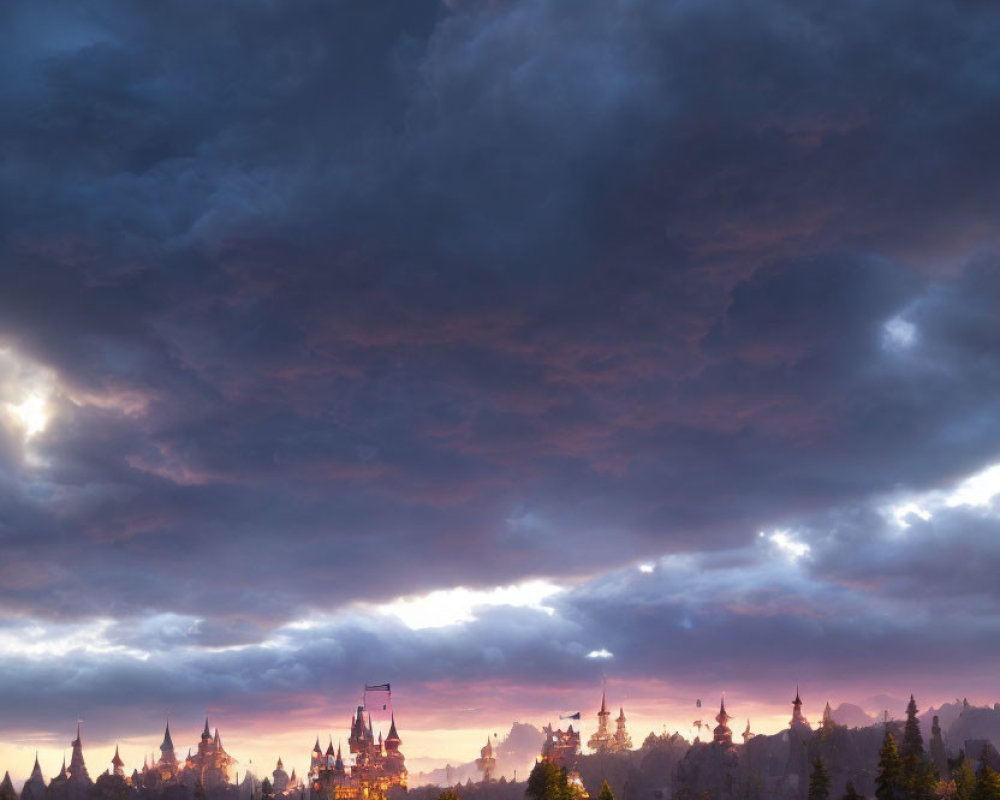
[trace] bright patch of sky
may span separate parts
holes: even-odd
[[[602,648],[598,650],[592,650],[587,654],[587,658],[594,659],[608,659],[613,658],[613,653],[609,651],[605,648]]]
[[[402,597],[392,602],[377,607],[378,613],[395,616],[413,630],[442,627],[476,621],[476,610],[493,607],[506,607],[527,608],[553,615],[554,609],[543,604],[545,600],[562,591],[561,587],[545,580],[534,580],[487,590],[469,589],[461,586],[450,589],[433,591],[427,594]]]
[[[654,572],[654,565],[650,563],[641,563],[638,568],[640,572],[646,574],[650,574]]]
[[[917,339],[917,330],[915,325],[897,316],[892,318],[883,325],[883,348],[900,350],[909,348],[915,344]]]
[[[5,656],[25,658],[36,660],[67,657],[72,654],[101,655],[119,654],[142,660],[148,659],[150,654],[146,651],[115,643],[107,636],[114,624],[112,620],[98,619],[69,625],[51,625],[32,622],[6,627],[0,630],[0,650]]]
[[[795,536],[790,530],[784,529],[776,529],[769,533],[761,532],[760,536],[768,540],[776,547],[778,551],[794,560],[806,555],[810,552],[810,546],[806,543],[799,540]]]
[[[9,423],[19,430],[25,442],[45,430],[51,416],[50,403],[55,390],[55,375],[51,371],[20,358],[14,351],[8,348],[0,348],[0,403]]]
[[[1000,464],[995,464],[962,480],[950,489],[925,492],[891,500],[882,509],[883,513],[901,529],[909,529],[915,517],[925,521],[930,520],[937,511],[943,508],[956,508],[963,507],[985,509],[990,508],[994,500],[1000,493]]]

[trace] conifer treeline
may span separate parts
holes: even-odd
[[[877,800],[1000,800],[1000,774],[986,763],[986,749],[978,767],[975,771],[962,751],[954,761],[945,758],[938,719],[934,718],[930,753],[925,753],[915,700],[912,694],[907,707],[901,745],[887,726],[880,751],[875,796]],[[830,800],[830,778],[820,757],[813,762],[807,800]],[[850,781],[841,800],[862,800]],[[942,771],[938,766],[943,760],[947,765]]]

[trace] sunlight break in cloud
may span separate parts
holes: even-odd
[[[51,415],[50,401],[55,389],[55,376],[52,371],[24,360],[8,348],[0,348],[0,402],[9,419],[20,431],[26,442],[46,429]]]
[[[901,530],[911,527],[911,517],[916,517],[924,521],[930,520],[936,511],[945,508],[969,507],[974,508],[988,508],[996,496],[1000,495],[1000,464],[994,464],[979,472],[965,478],[959,482],[950,490],[934,490],[891,500],[881,508],[881,513],[896,524]]]
[[[613,653],[609,651],[605,648],[600,648],[602,649],[592,651],[587,654],[587,658],[594,659],[608,659],[613,658]]]
[[[555,610],[542,604],[544,600],[563,589],[545,580],[535,580],[486,590],[468,589],[460,586],[452,589],[434,591],[424,595],[403,597],[377,608],[380,613],[394,615],[410,628],[416,630],[441,627],[475,621],[476,609],[501,606],[527,608],[553,615]]]
[[[897,316],[885,323],[883,327],[883,346],[888,349],[907,349],[915,343],[917,338],[917,331],[915,325]]]
[[[764,532],[759,533],[761,537],[765,538],[771,542],[777,547],[779,551],[795,560],[808,554],[811,549],[809,545],[794,538],[790,531],[781,529],[777,529],[768,534]]]
[[[996,464],[962,481],[952,494],[947,497],[946,504],[950,507],[964,506],[981,507],[987,507],[994,497],[1000,494],[1000,464]]]

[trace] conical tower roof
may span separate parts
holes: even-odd
[[[391,723],[389,733],[385,740],[387,745],[395,745],[397,746],[402,743],[397,731],[393,714],[391,717]]]
[[[36,750],[36,755],[33,768],[30,776],[28,780],[32,780],[36,778],[43,778],[42,773],[39,762],[38,754]]]
[[[124,763],[119,754],[119,748],[117,744],[114,755],[111,763],[116,767],[120,768],[124,766]]]
[[[168,751],[173,751],[174,747],[169,726],[169,719],[166,724],[164,736],[163,740],[160,746],[160,751],[164,753]]]
[[[606,691],[602,691],[602,699],[600,711],[598,713],[599,716],[606,716],[611,714],[607,709],[606,702]]]

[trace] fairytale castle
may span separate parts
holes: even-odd
[[[311,757],[309,773],[304,780],[286,770],[280,757],[270,778],[260,779],[245,768],[242,782],[236,769],[237,760],[225,750],[218,727],[213,731],[207,718],[198,744],[182,758],[178,756],[168,720],[159,750],[146,756],[141,769],[136,768],[128,775],[117,747],[108,769],[95,780],[91,778],[85,762],[79,723],[76,737],[71,743],[71,758],[47,784],[36,757],[33,771],[21,790],[20,800],[197,800],[386,800],[388,795],[407,791],[407,772],[394,717],[386,737],[374,733],[370,716],[366,719],[363,706],[359,706],[350,726],[348,764],[340,748],[333,749],[332,741],[324,753],[317,738]],[[12,785],[4,797],[17,797]],[[12,784],[8,775],[3,785]]]
[[[626,728],[626,719],[622,705],[620,708],[619,715],[616,721],[616,730],[612,734],[609,729],[609,720],[611,713],[607,708],[606,699],[606,693],[602,693],[601,707],[598,713],[598,730],[589,738],[588,747],[596,752],[614,753],[626,751],[632,749],[632,742]]]
[[[340,745],[334,752],[332,739],[324,754],[317,738],[312,754],[309,776],[310,797],[326,800],[366,800],[386,797],[395,787],[404,792],[408,783],[404,757],[400,750],[401,742],[393,714],[388,735],[383,739],[381,733],[375,738],[370,716],[365,720],[364,706],[358,706],[352,721],[348,742],[350,755],[355,759],[350,768],[345,763]]]

